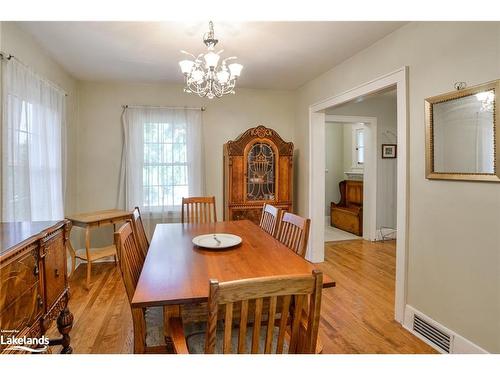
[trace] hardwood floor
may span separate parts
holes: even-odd
[[[74,353],[87,354],[100,354],[133,353],[133,338],[132,319],[128,300],[122,280],[119,268],[112,262],[105,263],[94,263],[91,270],[92,274],[89,290],[85,290],[86,266],[81,264],[76,270],[74,276],[70,279],[71,297],[68,307],[74,316],[73,330],[70,332],[71,344]],[[58,337],[57,329],[51,327],[48,337]],[[57,353],[58,349],[54,348],[53,352]]]
[[[410,333],[394,320],[395,253],[395,241],[375,242],[360,240],[325,243],[325,262],[318,267],[335,280],[337,284],[335,288],[328,289],[323,292],[320,331],[325,353],[435,353],[435,350]]]
[[[407,331],[394,321],[395,241],[374,243],[360,240],[332,242],[325,244],[325,262],[318,266],[336,281],[337,287],[324,290],[323,295],[320,328],[320,334],[325,353],[436,353],[433,349]],[[70,309],[74,315],[74,324],[71,333],[71,344],[75,353],[133,353],[132,320],[127,298],[118,268],[112,263],[95,263],[92,268],[90,291],[85,291],[85,265],[78,267],[70,282],[71,290]],[[49,337],[57,337],[57,331],[53,326],[49,333]]]

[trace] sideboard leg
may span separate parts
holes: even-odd
[[[70,345],[70,339],[69,332],[71,331],[73,323],[73,314],[69,310],[67,305],[61,312],[57,320],[57,327],[62,336],[61,344],[63,347],[60,354],[70,354],[74,351]]]

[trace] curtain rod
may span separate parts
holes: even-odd
[[[11,54],[8,54],[2,51],[0,51],[0,59],[4,59],[9,60],[14,59],[26,68],[31,70],[34,71],[31,67],[20,60],[15,56]],[[36,73],[37,76],[43,81],[47,83],[61,91],[64,95],[66,97],[69,95],[60,87],[56,84],[48,80]]]
[[[161,106],[141,105],[122,105],[123,110],[124,109],[129,108],[151,108],[170,109],[179,109],[196,110],[205,111],[207,107],[186,107],[176,106],[178,107],[172,106]]]

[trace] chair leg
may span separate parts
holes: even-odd
[[[91,262],[89,261],[87,261],[87,267],[86,284],[86,290],[89,290],[90,288],[91,270]]]
[[[117,254],[115,253],[114,258],[115,267],[118,264],[117,259]],[[116,232],[117,228],[116,223],[114,223],[113,226],[113,231]],[[117,249],[116,242],[114,245],[115,247],[115,251],[116,253],[116,247]]]
[[[73,247],[70,239],[68,239],[67,244],[67,252],[71,258],[71,270],[69,275],[67,276],[70,277],[71,277],[75,271],[76,267],[76,253]]]
[[[163,307],[163,319],[164,335],[166,338],[171,336],[170,322],[171,318],[179,318],[181,317],[180,306],[178,305],[169,305]]]
[[[86,290],[89,290],[90,286],[91,269],[90,246],[90,228],[86,226],[85,235],[85,245],[86,249],[87,269],[86,286]]]
[[[76,256],[72,255],[71,256],[71,272],[69,276],[67,277],[72,277],[75,271],[76,267]]]

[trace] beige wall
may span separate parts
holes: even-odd
[[[349,123],[344,123],[346,124],[342,124],[343,148],[343,171],[351,171],[353,167],[353,159],[352,155],[353,143],[353,124]],[[328,124],[325,126],[329,126]]]
[[[206,194],[215,195],[218,215],[222,220],[222,189],[223,185],[222,150],[224,143],[236,137],[248,128],[261,124],[273,128],[286,140],[292,140],[294,119],[293,100],[293,92],[281,91],[239,89],[237,94],[211,101],[183,93],[181,85],[155,84],[134,84],[82,82],[80,86],[80,126],[78,136],[78,185],[77,210],[83,211],[115,207],[117,198],[118,182],[122,144],[122,129],[120,118],[123,104],[135,105],[202,106],[206,106],[207,110],[203,114],[203,120],[206,178]]]
[[[75,209],[76,187],[76,169],[77,169],[75,148],[76,144],[76,134],[78,123],[78,82],[59,65],[35,42],[31,36],[19,28],[15,22],[1,22],[1,50],[8,54],[13,55],[40,75],[51,81],[63,89],[67,94],[66,100],[67,124],[67,150],[66,167],[68,176],[66,185],[65,204],[65,214],[73,213]]]
[[[344,125],[340,123],[332,123],[330,122],[326,124],[325,131],[325,140],[326,144],[325,151],[325,156],[326,160],[325,166],[327,170],[325,173],[325,215],[330,217],[330,206],[331,202],[338,203],[340,199],[339,182],[347,178],[344,173],[346,170],[344,166],[344,152],[347,147],[350,153],[350,143],[346,146],[344,139]]]
[[[424,98],[453,90],[454,81],[464,81],[472,85],[500,78],[500,23],[417,22],[408,24],[319,77],[307,83],[297,92],[295,140],[301,155],[308,155],[308,107],[321,99],[338,94],[404,66],[409,66],[409,214],[408,303],[437,321],[491,352],[500,352],[500,242],[500,185],[489,183],[433,181],[425,179]],[[308,214],[308,159],[302,156],[297,167],[297,191],[298,211],[303,214]]]

